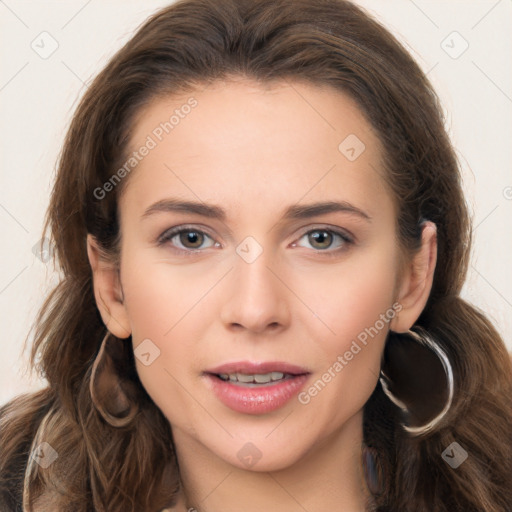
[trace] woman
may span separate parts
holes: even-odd
[[[505,512],[511,505],[511,365],[503,342],[486,317],[458,296],[466,273],[471,232],[455,156],[446,134],[436,96],[416,63],[386,30],[349,1],[184,1],[166,8],[146,22],[92,83],[76,112],[64,145],[47,219],[64,276],[39,313],[32,357],[48,381],[46,390],[16,398],[0,410],[0,502],[2,510],[67,511],[225,511],[294,510],[468,511]]]

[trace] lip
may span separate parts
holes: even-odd
[[[211,390],[222,403],[235,412],[256,415],[269,413],[279,409],[289,402],[304,386],[310,374],[305,368],[283,362],[256,362],[242,361],[226,363],[208,370],[203,373]],[[255,387],[249,387],[222,380],[216,375],[230,373],[263,374],[271,372],[279,372],[290,375],[287,379]]]
[[[268,373],[273,371],[285,373],[293,375],[301,375],[309,373],[307,369],[285,362],[261,362],[240,361],[236,362],[229,362],[207,370],[203,373],[212,374],[232,373],[261,374]]]

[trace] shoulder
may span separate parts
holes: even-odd
[[[47,389],[35,393],[20,395],[0,407],[0,511],[5,512],[22,512],[23,482],[33,440],[42,417],[46,412],[52,397]]]

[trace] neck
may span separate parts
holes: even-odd
[[[258,471],[243,469],[230,464],[210,452],[206,447],[179,430],[173,431],[180,470],[182,489],[178,504],[173,510],[183,512],[194,509],[198,512],[259,512],[263,510],[279,510],[283,512],[324,512],[328,510],[342,510],[346,512],[362,512],[368,510],[370,498],[366,485],[362,465],[362,411],[345,423],[342,429],[333,433],[290,466],[272,471]]]

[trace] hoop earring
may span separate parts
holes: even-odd
[[[131,345],[107,332],[102,341],[101,346],[92,367],[89,389],[93,405],[106,422],[115,427],[123,427],[129,424],[138,413],[137,396],[137,388],[135,384],[129,377],[129,357],[128,350],[131,350]]]
[[[415,327],[406,333],[396,333],[391,331],[384,352],[380,380],[384,392],[390,400],[402,410],[405,420],[402,424],[404,430],[414,436],[420,436],[431,432],[443,420],[451,406],[454,393],[454,381],[452,365],[446,353],[424,328]]]

